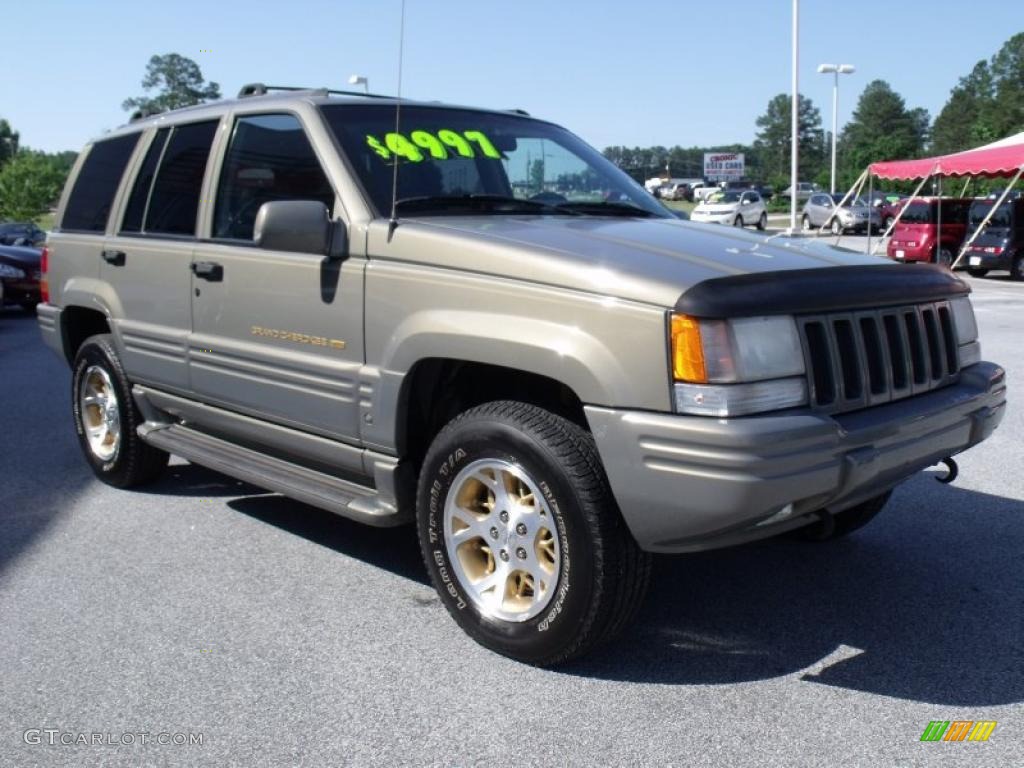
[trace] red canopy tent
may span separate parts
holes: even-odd
[[[914,160],[877,162],[869,166],[870,173],[880,178],[892,180],[908,180],[926,178],[933,175],[954,176],[1012,177],[1017,175],[1024,166],[1024,132],[1014,136],[974,149],[952,154]]]
[[[955,268],[974,239],[982,232],[992,216],[1024,173],[1024,132],[1017,134],[975,149],[923,159],[872,163],[854,186],[858,193],[866,177],[869,181],[874,177],[890,180],[922,180],[911,197],[916,197],[928,179],[933,176],[946,177],[980,176],[991,178],[1011,178],[1012,180],[980,224],[962,246],[959,253],[952,263],[950,268]],[[904,205],[897,214],[896,219],[879,241],[890,233],[906,208]]]

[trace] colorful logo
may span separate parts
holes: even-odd
[[[920,738],[920,741],[948,741],[987,741],[997,725],[997,721],[930,721]]]

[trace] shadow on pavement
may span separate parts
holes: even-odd
[[[902,486],[879,518],[850,538],[817,545],[781,539],[735,549],[657,559],[650,595],[638,620],[624,638],[562,671],[590,677],[663,684],[729,684],[803,672],[802,680],[899,698],[946,705],[985,706],[1024,701],[1024,575],[1019,558],[1024,546],[1024,502],[941,485],[924,473]]]
[[[406,525],[394,528],[374,528],[276,494],[267,496],[252,496],[228,501],[226,505],[239,512],[347,556],[386,570],[426,586],[431,584],[423,564],[414,526]]]
[[[0,402],[4,405],[0,435],[0,575],[11,567],[19,556],[34,545],[69,504],[94,478],[81,456],[72,422],[69,401],[70,373],[65,363],[42,345],[34,314],[19,308],[0,308]]]

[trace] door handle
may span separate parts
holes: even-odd
[[[125,252],[118,250],[103,250],[101,255],[104,261],[114,266],[124,266],[126,260],[126,256]]]
[[[196,277],[210,281],[221,281],[223,278],[223,267],[219,263],[204,261],[191,263],[191,269]]]

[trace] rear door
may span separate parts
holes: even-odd
[[[104,241],[111,212],[114,208],[119,186],[134,154],[141,135],[141,131],[96,142],[84,150],[72,174],[73,182],[58,214],[59,224],[49,236],[50,262],[49,282],[51,302],[59,306],[78,305],[99,309],[109,316],[117,316],[117,297],[96,282],[100,276]]]
[[[334,215],[339,210],[335,192],[299,115],[288,112],[238,114],[230,127],[230,137],[221,160],[208,237],[197,246],[194,257],[192,334],[190,344],[190,374],[193,391],[203,401],[304,430],[355,441],[358,435],[358,372],[363,362],[362,305],[364,258],[353,256],[343,261],[330,261],[321,253],[294,253],[257,248],[253,242],[254,221],[262,203],[283,200],[318,200]]]
[[[124,366],[132,380],[172,390],[188,391],[187,343],[191,325],[190,270],[204,176],[219,121],[215,119],[163,128],[151,134],[149,145],[135,175],[117,232],[105,242],[102,269],[103,279],[115,289],[120,308],[114,323]]]

